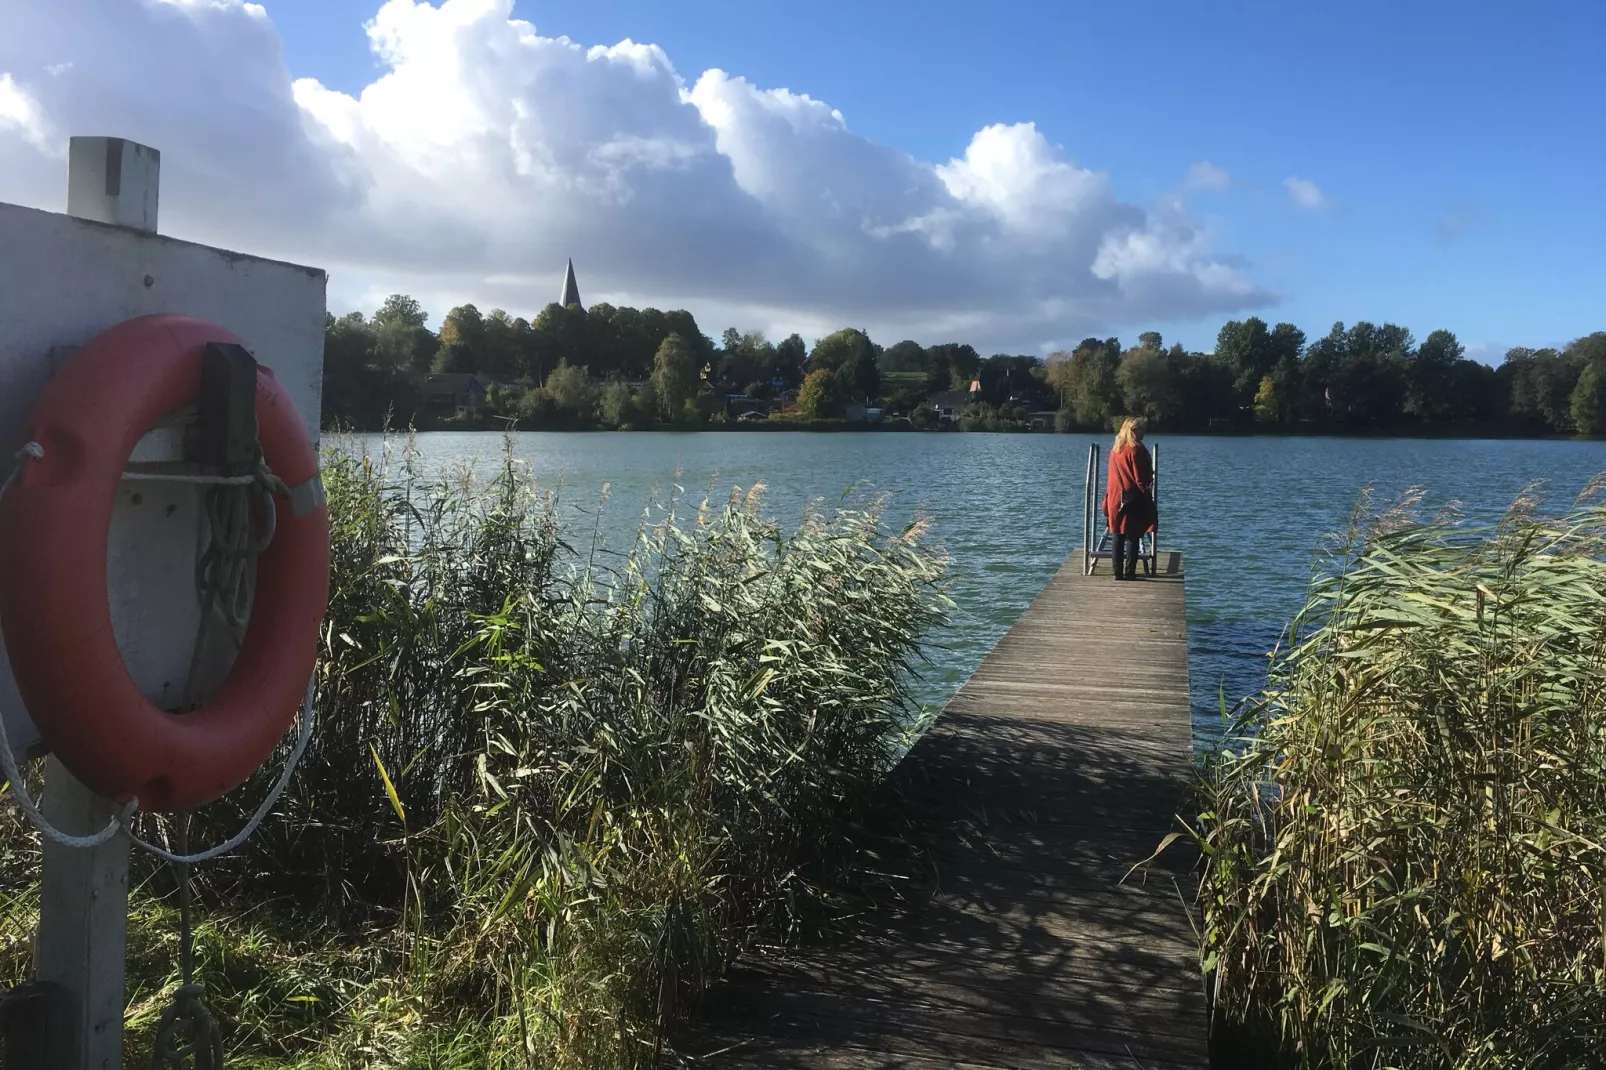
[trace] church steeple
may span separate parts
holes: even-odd
[[[572,258],[569,258],[559,302],[565,308],[571,305],[581,305],[581,300],[577,284]]]

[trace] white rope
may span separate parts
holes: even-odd
[[[309,744],[316,718],[315,700],[316,676],[309,682],[301,713],[301,726],[298,739],[277,782],[242,830],[224,843],[194,855],[182,856],[171,853],[140,838],[133,831],[132,822],[138,806],[137,799],[132,800],[119,810],[105,828],[92,835],[77,836],[62,832],[50,823],[27,791],[4,725],[4,718],[0,716],[0,764],[20,809],[44,838],[63,847],[85,849],[101,846],[110,840],[121,830],[127,830],[131,842],[159,858],[175,863],[191,864],[209,860],[231,852],[251,837],[285,790]],[[230,485],[262,484],[266,488],[284,486],[262,463],[254,474],[242,477],[189,477],[180,482],[206,482]],[[19,477],[24,460],[42,460],[46,453],[39,443],[30,440],[16,452],[12,469],[0,486],[0,501]],[[273,510],[271,489],[268,494],[271,538]]]
[[[256,473],[237,476],[220,476],[186,473],[169,473],[125,470],[121,475],[122,480],[149,481],[192,484],[245,486],[256,482],[259,477]]]
[[[259,462],[252,473],[232,476],[137,470],[125,470],[119,475],[122,480],[227,486],[247,486],[258,483],[267,491],[289,497],[290,490],[271,470],[265,462]],[[43,452],[37,443],[30,442],[24,448],[34,447],[39,449],[38,454],[28,453],[34,459],[42,459]]]
[[[129,481],[143,481],[216,486],[258,486],[261,490],[266,515],[264,533],[257,546],[258,555],[271,541],[276,529],[276,496],[281,494],[290,498],[290,490],[263,460],[253,473],[234,476],[222,476],[187,473],[173,473],[124,470],[119,478]],[[37,455],[31,454],[36,460],[42,458],[44,452],[40,448]],[[33,447],[38,448],[38,443],[30,443],[23,448]]]
[[[252,592],[250,565],[271,543],[276,533],[277,515],[276,495],[289,491],[262,461],[253,474],[234,487],[255,489],[262,502],[265,522],[261,537],[253,539],[250,500],[221,487],[205,492],[199,513],[201,536],[196,565],[196,591],[202,598],[201,619],[194,648],[189,678],[192,684],[198,679],[204,643],[214,612],[221,617],[236,648],[247,623]],[[188,708],[193,697],[186,686],[184,705]]]
[[[283,794],[309,744],[316,720],[314,697],[316,683],[309,683],[307,695],[302,707],[300,732],[295,746],[274,786],[240,832],[220,845],[194,855],[182,856],[171,853],[139,837],[133,830],[133,818],[137,810],[137,800],[132,800],[116,813],[105,828],[93,835],[77,836],[62,832],[50,823],[26,790],[3,725],[0,723],[0,761],[19,807],[42,836],[53,843],[67,848],[84,849],[99,847],[110,840],[121,830],[126,829],[133,844],[166,861],[191,864],[207,861],[233,851],[251,837]]]
[[[67,834],[54,827],[45,817],[27,791],[4,726],[4,718],[0,716],[0,764],[10,785],[12,794],[19,807],[44,838],[63,847],[85,849],[99,847],[114,837],[131,820],[137,806],[137,800],[133,800],[117,813],[103,829],[93,835],[79,836]]]
[[[194,864],[210,860],[233,851],[250,838],[267,815],[277,803],[292,777],[310,741],[316,720],[314,699],[316,677],[309,683],[301,714],[301,727],[297,742],[274,786],[240,832],[222,844],[193,855],[177,855],[139,838],[129,827],[129,837],[135,845],[164,860],[179,864]]]

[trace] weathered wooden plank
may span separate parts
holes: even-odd
[[[1060,871],[1022,868],[1004,865],[990,867],[986,873],[960,870],[950,872],[941,856],[922,859],[929,871],[923,879],[911,879],[907,866],[878,864],[882,860],[868,857],[861,871],[861,879],[876,902],[923,904],[944,893],[981,899],[1013,897],[1023,904],[1046,902],[1068,912],[1091,909],[1088,905],[1096,900],[1111,909],[1122,909],[1130,901],[1133,909],[1150,908],[1170,911],[1176,902],[1192,903],[1197,887],[1197,872],[1190,867],[1145,866],[1122,881],[1129,867],[1114,863],[1102,870],[1094,866],[1069,866]],[[1186,921],[1186,915],[1177,915],[1178,926]],[[1165,903],[1153,902],[1159,896]]]
[[[847,955],[790,956],[774,963],[747,964],[732,974],[732,984],[754,987],[769,983],[797,984],[817,993],[842,990],[874,998],[899,998],[973,1012],[995,1012],[1097,1023],[1097,1018],[1129,1006],[1170,1011],[1183,989],[1151,984],[1134,984],[1079,972],[1073,966],[1007,972],[928,952],[918,959],[907,955],[893,960]]]
[[[922,1007],[900,1007],[890,1003],[869,1005],[850,999],[812,993],[770,989],[764,1003],[749,1000],[745,995],[713,1019],[730,1035],[736,1026],[749,1035],[776,1038],[806,1038],[832,1050],[844,1045],[901,1056],[983,1063],[1001,1067],[1076,1070],[1089,1066],[1092,1058],[1127,1058],[1126,1067],[1203,1066],[1193,1055],[1191,1041],[1150,1032],[1149,1021],[1127,1016],[1113,1017],[1098,1027],[1082,1028],[1035,1020],[986,1015],[964,1016]],[[824,1059],[808,1065],[831,1065]]]
[[[960,979],[991,988],[1048,992],[1096,987],[1099,991],[1163,993],[1174,1009],[1188,1010],[1196,996],[1202,1004],[1199,980],[1192,970],[1179,970],[1177,956],[1121,957],[1100,954],[1098,949],[1084,947],[1029,949],[977,946],[933,940],[913,944],[894,929],[869,943],[813,948],[802,954],[792,950],[778,955],[778,970],[769,974],[772,983],[781,988],[790,983],[786,970],[827,960],[845,970],[898,969],[912,980],[926,974],[945,979]],[[741,965],[731,973],[731,987],[741,986],[747,968]],[[726,998],[723,988],[711,994],[707,1005],[717,1009]]]
[[[939,884],[943,890],[962,895],[1014,894],[1023,900],[1038,899],[1067,904],[1067,909],[1076,909],[1084,896],[1093,896],[1105,903],[1124,903],[1129,900],[1148,905],[1158,896],[1167,901],[1155,909],[1167,909],[1180,898],[1190,904],[1194,886],[1179,884],[1178,875],[1154,869],[1144,870],[1127,881],[1116,881],[1078,869],[1064,873],[1057,873],[1032,870],[1018,870],[980,875],[972,873],[943,874]]]
[[[1186,1024],[1177,1021],[1170,1006],[1111,1002],[1102,1008],[1088,1007],[1073,1019],[1020,1014],[1005,1008],[957,1013],[953,1007],[924,1001],[910,992],[895,998],[865,996],[862,992],[840,989],[824,992],[796,986],[790,975],[785,985],[761,989],[734,987],[720,1014],[740,1020],[769,1015],[782,1021],[812,1020],[820,1030],[839,1030],[866,1045],[917,1054],[933,1051],[932,1043],[959,1056],[987,1059],[996,1048],[1035,1049],[1034,1065],[1065,1065],[1079,1052],[1123,1053],[1130,1049],[1141,1050],[1142,1057],[1176,1060],[1188,1057],[1191,1039],[1176,1034]]]
[[[993,1062],[984,1063],[947,1057],[931,1059],[883,1051],[873,1051],[852,1046],[851,1040],[823,1043],[804,1037],[762,1037],[738,1032],[726,1038],[727,1048],[713,1060],[688,1059],[682,1055],[674,1065],[690,1068],[713,1065],[756,1070],[915,1070],[1008,1070],[1008,1064]],[[1128,1055],[1113,1056],[1095,1053],[1078,1053],[1075,1064],[1076,1070],[1144,1070]],[[1156,1063],[1157,1068],[1171,1065]]]
[[[673,1057],[708,1066],[1009,1070],[1027,1067],[1202,1067],[1207,1064],[1205,1004],[1189,907],[1197,879],[1192,848],[1176,843],[1151,866],[1132,872],[1178,825],[1189,785],[1192,750],[1185,609],[1180,555],[1162,554],[1162,577],[1115,584],[1106,569],[1084,578],[1077,553],[991,652],[888,781],[892,798],[862,839],[865,909],[842,930],[806,949],[774,954],[756,947],[706,999],[704,1018],[677,1043]]]
[[[1002,717],[958,709],[951,705],[943,717],[916,745],[924,755],[952,739],[963,739],[965,747],[979,760],[988,757],[986,748],[990,746],[998,759],[1031,759],[1042,753],[1064,752],[1066,757],[1078,759],[1078,764],[1065,771],[1074,773],[1081,769],[1102,769],[1104,761],[1134,754],[1137,749],[1160,756],[1169,764],[1186,752],[1186,739],[1173,728],[1152,725],[1114,726],[1103,724],[1082,726],[1066,718],[1075,711],[1057,712],[1046,718]],[[1101,759],[1095,767],[1087,761],[1091,756]],[[1155,716],[1157,707],[1146,708],[1150,718]]]
[[[1185,920],[1179,922],[1171,911],[1158,908],[1151,912],[1114,911],[1086,915],[1060,914],[1047,904],[1019,904],[991,913],[935,908],[903,912],[886,910],[879,919],[883,937],[927,944],[1003,951],[1012,954],[1058,954],[1070,959],[1129,964],[1143,971],[1169,970],[1180,967],[1186,976],[1197,950]]]

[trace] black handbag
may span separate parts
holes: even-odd
[[[1129,488],[1122,493],[1118,503],[1117,516],[1122,516],[1146,508],[1148,503],[1148,494],[1139,488]]]

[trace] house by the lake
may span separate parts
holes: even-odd
[[[421,385],[422,398],[426,407],[439,414],[475,417],[483,411],[490,388],[500,385],[488,376],[471,373],[435,373],[425,377]]]
[[[933,394],[928,400],[928,405],[938,421],[946,423],[955,421],[959,413],[972,401],[972,393],[967,390],[950,390]]]
[[[844,415],[847,422],[852,423],[879,423],[883,416],[883,409],[859,404],[846,404]]]

